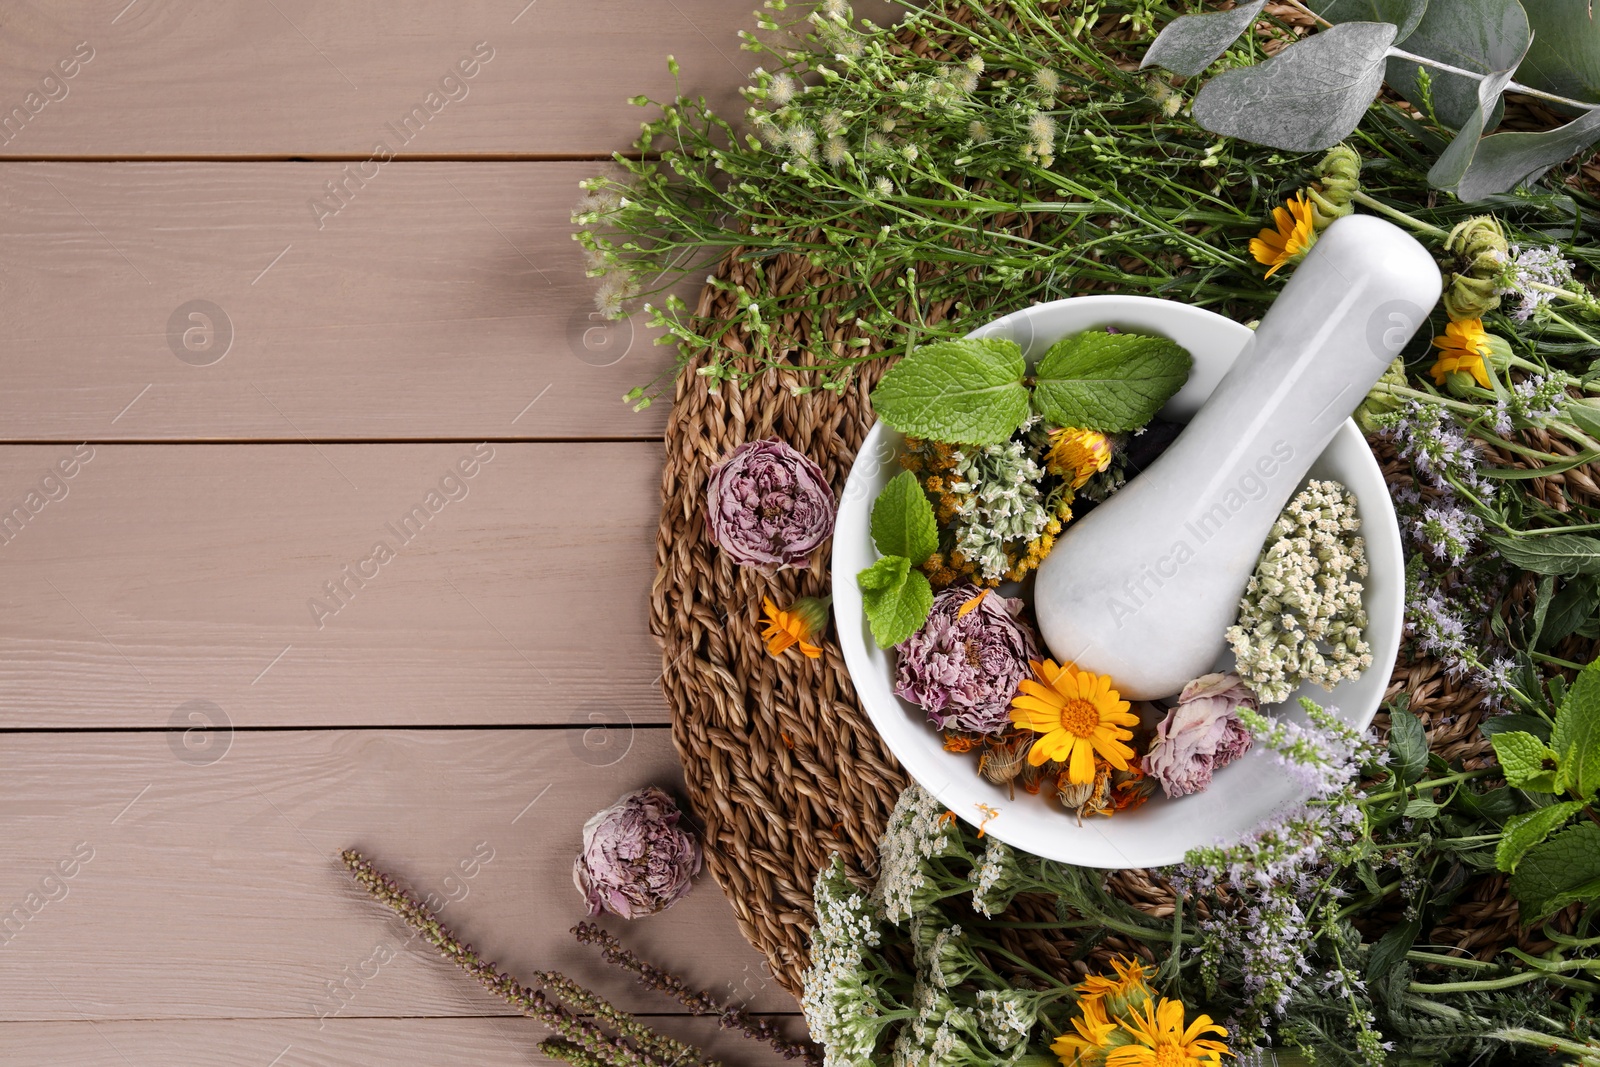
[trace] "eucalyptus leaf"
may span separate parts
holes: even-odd
[[[1150,46],[1139,69],[1157,66],[1188,78],[1200,74],[1220,57],[1255,22],[1267,0],[1257,0],[1226,11],[1180,16],[1169,23]]]
[[[1455,138],[1429,171],[1428,182],[1436,188],[1454,189],[1469,170],[1497,108],[1502,108],[1502,94],[1515,73],[1514,66],[1486,76],[1479,84],[1477,106],[1467,122],[1462,125]]]
[[[1363,21],[1395,23],[1399,28],[1396,43],[1403,41],[1416,29],[1428,7],[1428,0],[1307,0],[1308,7],[1331,23]],[[1454,0],[1438,0],[1442,5]]]
[[[1520,70],[1519,80],[1535,88],[1576,99],[1600,102],[1600,23],[1593,12],[1591,0],[1530,0],[1526,11],[1534,37],[1533,45]]]
[[[1340,24],[1290,46],[1260,65],[1226,71],[1206,83],[1193,103],[1193,117],[1209,131],[1291,151],[1307,152],[1330,148],[1356,129],[1383,84],[1385,55],[1398,30],[1393,23],[1355,22]]]
[[[1587,149],[1600,140],[1600,110],[1592,110],[1571,122],[1552,130],[1539,132],[1507,132],[1484,138],[1480,143],[1471,165],[1456,187],[1457,195],[1464,201],[1474,201],[1495,193],[1506,192],[1537,179],[1550,168]]]
[[[1531,35],[1527,16],[1518,0],[1444,0],[1430,5],[1405,44],[1406,51],[1484,75],[1514,69],[1529,47]],[[1478,108],[1478,85],[1475,79],[1430,68],[1430,93],[1437,117],[1455,129],[1466,126]],[[1387,80],[1393,88],[1414,105],[1422,105],[1418,63],[1397,56],[1388,61]],[[1491,131],[1498,123],[1501,108],[1497,103],[1484,128]]]

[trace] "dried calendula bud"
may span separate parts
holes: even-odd
[[[1307,188],[1306,195],[1314,207],[1314,228],[1320,232],[1337,219],[1354,212],[1353,195],[1360,187],[1361,158],[1349,145],[1339,144],[1330,149],[1315,168],[1315,183]]]

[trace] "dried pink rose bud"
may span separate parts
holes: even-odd
[[[711,538],[734,562],[771,571],[783,567],[806,568],[810,555],[832,534],[835,518],[835,499],[821,469],[807,457],[779,440],[769,439],[744,443],[713,469],[708,486],[708,522]]]
[[[690,890],[692,877],[702,869],[701,848],[692,834],[677,827],[682,814],[671,796],[653,785],[622,797],[616,804],[592,816],[583,826],[583,849],[574,864],[574,882],[586,899],[591,917],[607,910],[627,920],[667,909]]]
[[[936,728],[995,735],[1010,726],[1009,704],[1022,678],[1029,676],[1029,661],[1038,657],[1037,644],[1031,629],[1017,618],[1024,602],[968,585],[947,588],[935,596],[929,617],[923,627],[899,646],[895,693],[921,707]]]
[[[1160,781],[1167,796],[1174,798],[1200,792],[1209,787],[1214,772],[1243,755],[1251,747],[1252,736],[1239,720],[1235,709],[1242,706],[1257,710],[1260,703],[1255,693],[1235,674],[1212,673],[1186,684],[1176,706],[1168,712],[1142,761],[1143,771]]]

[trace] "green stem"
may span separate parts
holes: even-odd
[[[1480,971],[1489,970],[1500,970],[1499,965],[1469,957],[1458,957],[1418,950],[1412,950],[1407,953],[1407,959],[1413,962],[1451,966],[1459,969]]]
[[[1600,340],[1565,317],[1554,311],[1548,311],[1550,318],[1561,324],[1565,328],[1593,345],[1600,347]]]
[[[1543,981],[1593,993],[1600,992],[1600,984],[1573,977],[1536,970],[1529,970],[1506,975],[1501,978],[1441,983],[1427,983],[1413,982],[1407,987],[1410,992],[1434,995],[1453,993],[1485,992],[1507,989],[1537,981]]]
[[[1600,1046],[1592,1042],[1577,1042],[1561,1036],[1520,1028],[1504,1028],[1488,1032],[1485,1036],[1492,1039],[1503,1041],[1509,1044],[1530,1046],[1548,1051],[1557,1051],[1578,1054],[1586,1057],[1591,1057],[1600,1052]]]
[[[1447,231],[1423,222],[1382,202],[1357,189],[1351,195],[1352,200],[1407,227],[1441,241],[1447,239],[1449,235]]]

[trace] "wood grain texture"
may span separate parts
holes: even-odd
[[[468,1064],[478,1067],[542,1067],[556,1063],[540,1055],[535,1047],[543,1032],[539,1024],[526,1019],[485,1017],[457,1019],[336,1019],[323,1022],[300,1020],[153,1021],[82,1023],[0,1023],[0,1067],[39,1067],[43,1064],[69,1064],[73,1067],[121,1067],[167,1064],[202,1067],[440,1067]],[[729,1064],[776,1067],[786,1062],[766,1047],[716,1029],[715,1021],[677,1017],[650,1020],[659,1031],[694,1043]],[[786,1017],[789,1028],[803,1032],[796,1018]]]
[[[753,28],[750,0],[675,0],[659,5],[627,0],[458,0],[445,6],[420,0],[363,0],[326,5],[310,0],[223,0],[198,6],[166,0],[28,0],[7,5],[0,56],[0,104],[29,113],[0,134],[0,155],[65,157],[210,156],[367,156],[391,124],[436,93],[437,110],[405,149],[409,154],[464,156],[507,154],[604,156],[631,145],[641,114],[624,102],[636,93],[669,99],[675,90],[664,59],[674,53],[683,67],[683,91],[707,94],[725,115],[740,107],[736,91],[757,61],[739,49],[738,30]],[[459,86],[440,84],[481,41],[493,57]],[[85,43],[92,58],[67,79],[58,65]]]
[[[340,848],[358,847],[376,863],[444,902],[440,917],[512,974],[553,968],[583,979],[630,1011],[671,1011],[672,1003],[607,967],[566,933],[585,913],[570,876],[583,820],[625,791],[655,782],[676,790],[682,780],[666,730],[638,730],[625,756],[603,769],[575,754],[569,730],[247,732],[234,734],[225,752],[180,758],[166,734],[11,735],[0,749],[5,834],[0,836],[0,916],[10,918],[0,956],[0,1003],[8,1020],[452,1016],[505,1013],[496,1003],[365,895],[336,859]],[[794,1011],[794,1002],[766,977],[760,957],[741,940],[716,885],[707,880],[662,916],[606,923],[647,960],[682,971],[686,979],[759,1011]],[[80,860],[69,878],[53,871],[76,853]]]
[[[593,163],[390,163],[363,179],[348,163],[128,164],[17,164],[0,166],[0,292],[7,318],[1,341],[0,440],[480,439],[660,436],[665,404],[636,415],[619,399],[630,387],[649,383],[672,362],[638,315],[623,324],[599,320],[569,218],[582,180],[605,165]],[[326,190],[340,182],[342,202]]]
[[[7,446],[0,449],[0,653],[0,728],[166,728],[189,700],[211,701],[234,726],[414,725],[589,723],[600,733],[667,718],[659,690],[660,654],[646,627],[661,447],[639,442],[578,444],[194,445]]]

